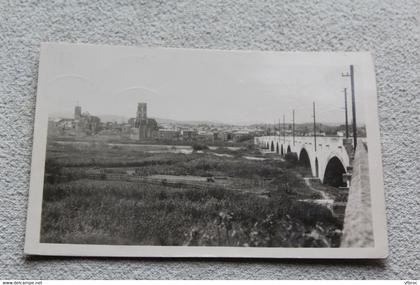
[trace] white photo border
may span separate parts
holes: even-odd
[[[364,99],[367,141],[369,149],[368,154],[373,228],[374,236],[374,247],[366,248],[297,248],[263,247],[227,247],[205,246],[161,246],[115,245],[71,244],[47,243],[40,243],[40,236],[43,187],[48,121],[48,116],[45,92],[47,79],[44,74],[49,62],[48,54],[49,50],[65,47],[77,48],[93,47],[114,49],[118,53],[123,53],[127,49],[137,49],[141,50],[144,48],[116,46],[96,46],[85,44],[51,43],[42,43],[41,46],[35,119],[29,196],[24,254],[29,255],[70,256],[95,256],[188,258],[192,257],[211,258],[280,258],[355,259],[368,258],[379,259],[388,257],[388,246],[385,207],[380,135],[378,117],[375,71],[371,54],[367,52],[289,52],[216,50],[220,52],[233,53],[275,53],[285,57],[292,62],[302,62],[314,64],[354,65],[358,72],[363,72],[362,82],[356,82],[365,95]],[[200,51],[204,54],[215,51],[203,49],[190,49],[194,51]]]

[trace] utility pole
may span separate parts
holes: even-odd
[[[357,142],[357,135],[356,116],[356,109],[355,100],[354,81],[354,69],[353,65],[350,65],[351,86],[352,100],[352,108],[353,126],[353,130],[354,144],[356,150]]]
[[[272,130],[272,136],[274,136],[276,129],[275,131],[276,127],[276,124],[274,120]]]
[[[354,149],[356,149],[357,143],[357,134],[356,115],[355,97],[354,82],[354,69],[353,65],[350,65],[350,73],[344,74],[341,75],[344,77],[350,77],[351,85],[352,105],[352,121],[353,137],[354,143],[353,141],[354,147]]]
[[[317,148],[316,143],[317,145],[316,140],[316,124],[315,109],[315,102],[313,102],[313,113],[314,129],[314,148],[316,153]]]
[[[292,119],[293,123],[292,127],[293,139],[293,145],[295,145],[295,111],[293,108],[293,112],[292,115],[293,113]]]
[[[285,127],[285,116],[283,113],[283,130],[284,142],[285,144],[285,138],[286,134]]]
[[[348,115],[347,98],[347,88],[344,88],[345,105],[345,121],[346,135],[347,140],[349,136],[348,123]]]

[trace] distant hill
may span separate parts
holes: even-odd
[[[124,116],[114,115],[108,115],[104,114],[106,115],[95,115],[100,118],[101,122],[109,122],[126,123],[128,120],[128,118]]]
[[[102,122],[114,122],[123,123],[128,121],[128,118],[127,118],[123,116],[115,115],[100,115],[90,114],[99,117]],[[49,118],[57,119],[70,118],[74,118],[74,114],[72,113],[64,113],[54,112],[56,113],[51,113],[49,116]]]
[[[49,114],[49,118],[52,119],[67,119],[75,117],[73,113],[60,113],[57,112]]]
[[[153,118],[160,124],[175,124],[192,125],[197,126],[195,125],[200,125],[204,124],[218,126],[225,126],[230,125],[225,123],[214,121],[193,121],[195,120],[187,121],[177,120],[161,118]]]
[[[273,123],[267,124],[255,123],[233,124],[225,123],[217,121],[195,120],[189,120],[185,121],[181,120],[176,120],[163,118],[151,117],[156,120],[158,124],[170,124],[185,125],[196,126],[201,125],[226,126],[240,126],[257,127],[273,127]],[[129,118],[124,116],[104,114],[102,115],[98,115],[92,114],[99,117],[102,122],[115,122],[122,123],[127,122]],[[74,118],[73,113],[53,113],[48,117],[56,119],[69,118]],[[342,124],[340,123],[317,122],[317,128],[339,127]],[[309,122],[305,123],[296,124],[295,127],[297,129],[312,129],[314,124]],[[291,122],[286,122],[286,128],[291,128]],[[275,124],[275,127],[278,128],[279,124]],[[281,129],[283,127],[282,122],[280,125]]]

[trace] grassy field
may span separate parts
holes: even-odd
[[[217,246],[265,246],[288,247],[315,247],[338,246],[340,236],[341,222],[334,217],[328,209],[320,205],[299,200],[320,198],[304,184],[300,176],[301,168],[292,162],[269,159],[262,161],[245,159],[243,155],[259,155],[253,148],[235,151],[220,149],[213,152],[228,154],[232,157],[217,156],[211,151],[187,154],[177,153],[147,153],[145,149],[109,145],[101,143],[89,144],[60,144],[49,141],[47,150],[46,171],[43,200],[41,242],[93,244],[161,245]],[[143,181],[89,179],[89,173],[124,173],[128,170],[136,170],[136,175],[143,176],[158,174],[205,176],[222,176],[231,181],[252,181],[256,184],[263,182],[265,189],[264,195],[252,188],[242,189],[221,186],[214,184],[210,187],[201,187],[193,189],[179,185],[150,184]]]

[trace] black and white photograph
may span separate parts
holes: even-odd
[[[330,53],[206,50],[200,49],[146,48],[55,43],[46,43],[41,46],[27,230],[25,249],[26,254],[53,255],[199,257],[296,257],[319,258],[382,258],[388,255],[374,67],[369,53]]]

